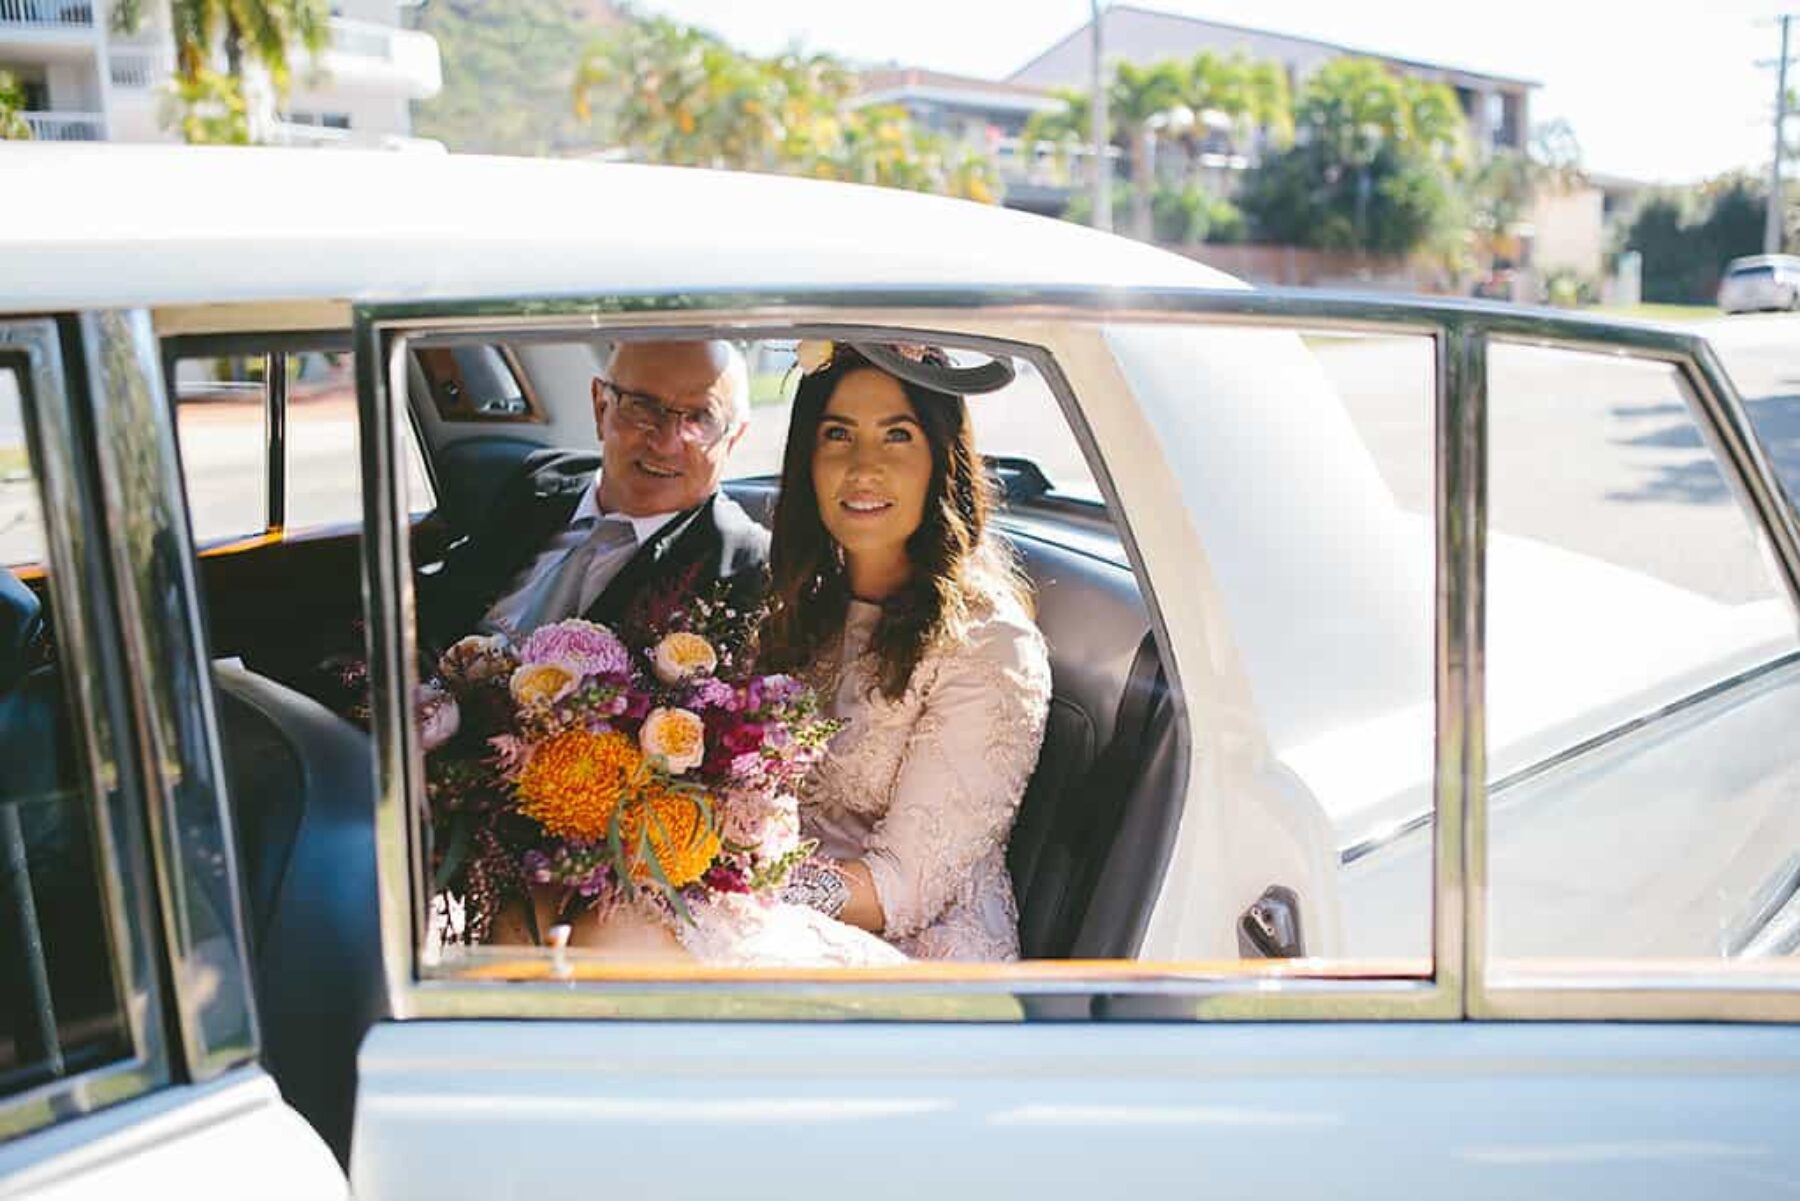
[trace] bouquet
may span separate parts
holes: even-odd
[[[532,893],[552,892],[559,923],[593,908],[633,905],[673,925],[694,920],[693,908],[730,893],[772,897],[813,847],[800,839],[795,790],[838,726],[822,715],[815,693],[793,677],[749,672],[744,651],[755,619],[715,598],[665,606],[658,621],[629,642],[605,626],[575,618],[540,627],[516,646],[500,636],[466,636],[441,655],[436,676],[421,687],[415,708],[426,750],[435,893],[462,901],[460,930],[446,926],[446,938],[484,942],[503,908],[520,903],[539,942]]]

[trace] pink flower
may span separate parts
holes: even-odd
[[[460,729],[460,710],[454,697],[438,684],[421,684],[415,692],[414,703],[416,719],[419,725],[421,742],[425,752],[430,753],[451,740]]]
[[[519,652],[520,661],[530,664],[554,664],[567,668],[579,676],[626,675],[630,669],[629,653],[623,643],[606,627],[576,617],[540,627],[527,637]]]

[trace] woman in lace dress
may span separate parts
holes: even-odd
[[[1030,615],[1029,594],[1007,551],[988,531],[989,491],[962,396],[924,382],[949,384],[963,374],[934,349],[806,344],[786,449],[771,557],[773,611],[761,638],[766,667],[800,673],[819,686],[846,724],[800,796],[803,833],[819,840],[819,856],[793,893],[842,922],[876,933],[911,957],[1007,961],[1018,957],[1017,911],[1005,862],[1005,844],[1041,742],[1051,686],[1045,644]]]

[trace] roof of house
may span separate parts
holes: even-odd
[[[1260,29],[1121,4],[1110,5],[1103,14],[1106,57],[1142,62],[1195,54],[1204,49],[1231,49],[1231,39],[1264,39],[1331,55],[1352,55],[1375,58],[1414,71],[1469,81],[1529,88],[1540,86],[1537,81],[1404,57],[1274,30]],[[1070,81],[1043,77],[1044,69],[1072,55],[1079,56],[1084,74],[1090,59],[1090,21],[1044,50],[1009,76],[1015,82],[1028,81],[1047,86]]]

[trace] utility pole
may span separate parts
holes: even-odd
[[[1784,248],[1785,213],[1782,172],[1788,88],[1787,83],[1790,26],[1795,14],[1784,14],[1778,18],[1781,31],[1781,51],[1776,63],[1777,87],[1774,126],[1774,147],[1767,207],[1764,244],[1765,253],[1780,254]]]
[[[1093,152],[1093,188],[1092,207],[1094,228],[1109,232],[1113,229],[1108,100],[1108,88],[1105,74],[1101,0],[1090,0],[1093,62],[1091,111],[1092,119],[1091,137]]]

